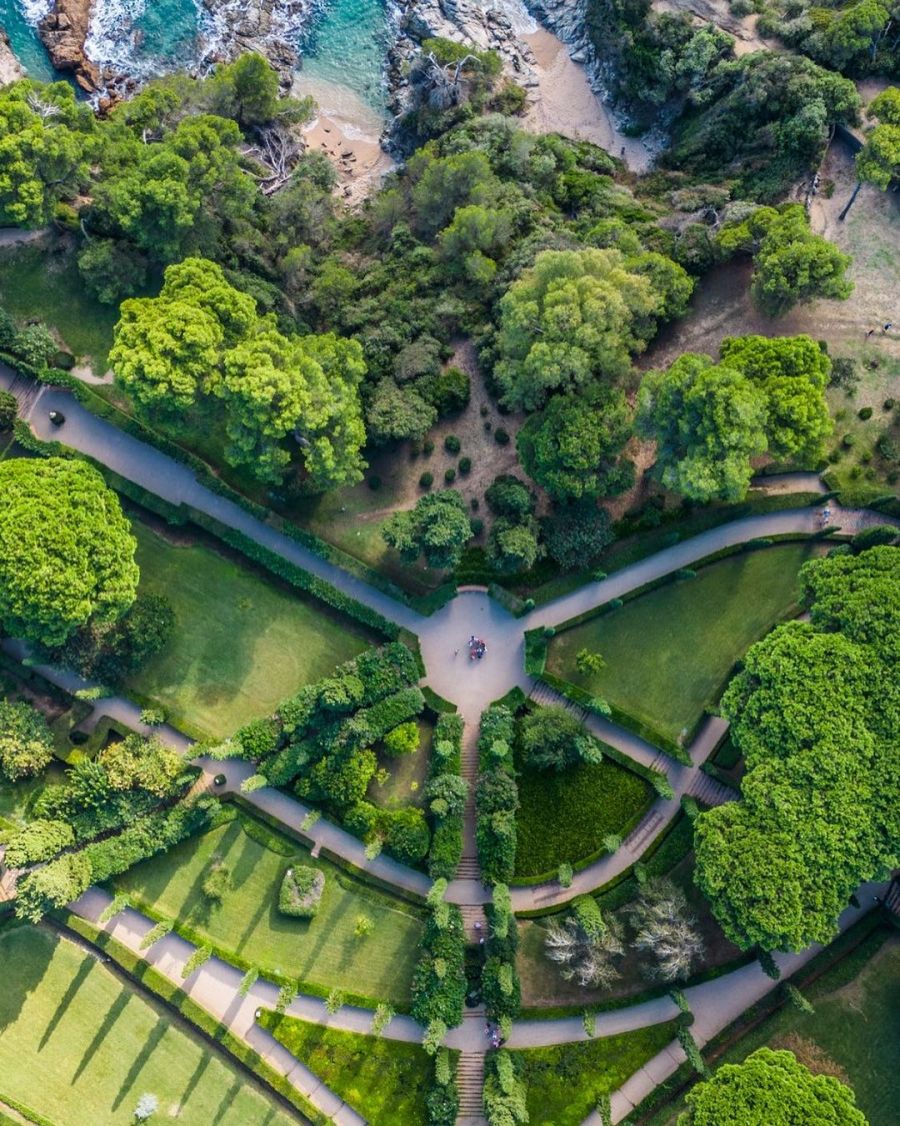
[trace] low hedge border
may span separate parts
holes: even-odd
[[[17,1120],[2,1113],[4,1107],[12,1111],[25,1120],[38,1126],[56,1126],[53,1122],[19,1101],[0,1092],[0,1122],[9,1123],[14,1126]]]
[[[442,697],[427,685],[423,685],[421,689],[427,709],[437,716],[441,714],[455,714],[458,710],[456,705]]]
[[[181,1017],[212,1046],[218,1048],[229,1056],[289,1109],[299,1111],[305,1121],[315,1126],[325,1126],[330,1120],[258,1054],[226,1028],[146,960],[138,956],[111,935],[78,916],[65,911],[55,913],[56,926],[62,932],[77,936],[103,952],[124,977]]]
[[[399,626],[381,614],[341,591],[326,580],[307,571],[211,516],[187,505],[174,505],[111,470],[96,460],[55,442],[45,442],[35,437],[24,420],[16,420],[16,437],[25,448],[42,455],[76,457],[94,466],[113,489],[171,523],[180,526],[193,523],[291,586],[366,626],[386,639],[395,640],[400,634]],[[262,520],[269,514],[264,508]]]

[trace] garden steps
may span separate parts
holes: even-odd
[[[623,844],[624,849],[636,857],[642,853],[647,843],[655,834],[665,820],[665,816],[659,809],[651,809],[644,818],[627,838]]]
[[[485,1122],[483,1112],[484,1054],[463,1052],[460,1056],[456,1078],[460,1101],[456,1124],[472,1124]]]
[[[896,878],[891,884],[884,901],[884,905],[889,914],[893,915],[895,919],[900,919],[900,882]]]
[[[487,922],[485,913],[482,905],[462,905],[460,909],[467,941],[472,942],[477,942],[479,938],[487,935]]]
[[[560,706],[569,711],[582,721],[590,714],[587,709],[578,705],[542,681],[536,681],[529,698],[541,706]]]
[[[475,787],[478,770],[478,724],[465,723],[461,740],[461,774],[468,784],[468,792],[463,813],[463,845],[462,856],[456,874],[456,879],[480,879],[481,873],[477,853],[475,828],[476,822]]]
[[[710,807],[722,805],[737,798],[737,792],[701,771],[698,771],[688,787],[687,793],[700,803]]]

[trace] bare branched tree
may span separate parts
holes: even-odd
[[[704,943],[696,927],[696,919],[690,912],[683,892],[669,880],[657,879],[646,883],[638,900],[624,909],[636,932],[632,945],[637,950],[648,953],[654,961],[647,973],[652,979],[667,982],[688,978],[694,964],[703,955]]]
[[[560,973],[565,980],[575,980],[582,986],[609,987],[620,975],[614,961],[626,952],[621,924],[613,918],[608,920],[602,932],[590,938],[574,917],[570,916],[561,923],[550,923],[545,940],[545,951],[549,959],[563,966]]]

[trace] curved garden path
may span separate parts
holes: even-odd
[[[36,386],[0,364],[0,386],[14,390],[35,433],[44,440],[61,440],[171,503],[193,506],[323,579],[419,636],[429,686],[457,705],[467,725],[475,725],[484,707],[517,685],[530,692],[535,684],[524,672],[524,630],[556,624],[728,547],[758,538],[820,529],[819,512],[811,507],[752,516],[708,530],[516,619],[481,591],[462,592],[428,619],[328,562],[199,483],[189,468],[93,415],[64,390]],[[568,890],[552,884],[512,889],[515,910],[555,905],[602,885],[630,865],[676,814],[681,795],[706,787],[706,801],[726,800],[729,795],[711,787],[699,768],[722,734],[722,720],[707,720],[690,750],[691,766],[676,764],[640,738],[596,716],[586,722],[598,736],[646,765],[666,771],[676,797],[657,801],[621,849],[581,870]],[[212,958],[188,980],[187,990],[196,1001],[259,1051],[336,1122],[354,1124],[362,1120],[254,1023],[255,1007],[275,1005],[275,986],[258,981],[245,1000],[239,996],[240,971]],[[322,818],[307,830],[298,830],[309,809],[278,790],[263,789],[244,799],[310,839],[314,852],[323,847],[357,867],[405,891],[422,896],[431,884],[427,877],[383,856],[369,861],[359,840]],[[696,1015],[693,1032],[701,1045],[775,985],[755,963],[685,991]],[[652,1060],[613,1097],[616,1121],[677,1067],[683,1057],[676,1044]],[[587,1039],[580,1017],[515,1023],[508,1047],[523,1048]],[[677,1011],[673,1001],[665,997],[597,1016],[595,1035],[604,1036],[671,1019]],[[368,1031],[372,1014],[346,1006],[330,1017],[319,999],[298,997],[289,1012],[349,1031]],[[193,947],[172,933],[151,948],[146,957],[175,982]],[[483,1055],[489,1046],[480,1017],[469,1017],[449,1033],[446,1043],[468,1055]],[[116,938],[137,952],[151,921],[128,909],[106,925]],[[214,774],[225,774],[224,791],[237,791],[253,767],[236,759],[219,763],[200,759],[209,785]],[[486,902],[490,895],[477,878],[454,880],[447,898],[470,909]],[[98,701],[93,717],[106,714],[140,730],[139,708],[122,696]],[[832,502],[833,524],[850,533],[887,519],[873,512],[842,509]],[[76,911],[95,921],[109,897],[93,888],[75,906]],[[410,1018],[394,1018],[385,1034],[393,1039],[418,1040],[422,1030]],[[465,639],[472,633],[489,638],[489,657],[483,663],[466,660]],[[840,925],[844,930],[870,905],[879,885],[867,885],[860,893],[864,908],[845,910]],[[796,955],[775,955],[784,972],[792,972],[817,953],[817,946]],[[40,669],[49,679],[72,691],[85,683],[57,669]],[[159,734],[186,753],[192,742],[174,728],[164,727]],[[783,487],[818,492],[822,486],[803,473]],[[62,410],[68,420],[59,431],[46,418],[50,409]],[[475,740],[468,731],[469,756],[474,754]],[[21,656],[13,642],[3,645]]]

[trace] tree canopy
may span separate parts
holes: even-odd
[[[900,87],[890,87],[873,99],[867,110],[867,116],[877,119],[877,124],[868,132],[865,144],[856,159],[857,171],[860,179],[873,183],[882,190],[886,190],[892,181],[900,176]]]
[[[616,249],[586,249],[540,252],[532,266],[513,283],[500,301],[500,322],[497,337],[498,362],[493,370],[505,404],[515,409],[533,410],[542,406],[550,394],[558,391],[572,393],[588,388],[595,380],[617,380],[627,373],[631,356],[642,350],[667,306],[669,293],[658,286],[663,276],[639,271],[640,257],[627,259]],[[670,284],[684,291],[686,276],[675,264]]]
[[[167,269],[160,296],[124,301],[109,358],[120,382],[145,413],[173,417],[198,406],[211,410],[216,402],[223,403],[228,440],[226,456],[231,465],[246,465],[262,480],[279,482],[292,456],[288,440],[295,438],[310,487],[319,490],[360,480],[363,463],[360,452],[366,438],[358,389],[366,369],[359,343],[332,335],[287,336],[279,331],[272,316],[258,316],[254,299],[230,285],[219,265],[204,259],[189,258]]]
[[[0,464],[0,630],[44,645],[59,645],[90,619],[113,620],[121,616],[134,601],[140,571],[134,561],[136,542],[116,496],[96,470],[80,460],[50,459],[10,459]]]
[[[821,236],[812,233],[806,211],[801,204],[786,204],[777,208],[760,207],[742,222],[725,226],[718,237],[719,244],[725,252],[747,251],[753,254],[754,270],[751,291],[759,307],[771,316],[782,315],[797,303],[819,298],[847,299],[854,285],[845,276],[852,259]]]
[[[519,735],[523,761],[533,769],[561,771],[580,762],[600,763],[602,756],[600,747],[590,736],[575,716],[562,707],[553,706],[541,708],[525,716],[521,721]]]
[[[0,699],[0,774],[9,781],[14,782],[41,772],[52,761],[54,750],[52,737],[44,716],[25,701],[13,703]]]
[[[721,711],[730,721],[733,740],[745,755],[748,771],[742,782],[742,800],[702,813],[696,823],[697,880],[726,934],[743,949],[758,943],[765,949],[802,949],[812,942],[829,942],[838,917],[860,882],[893,865],[900,824],[895,798],[900,779],[896,750],[900,727],[900,693],[894,676],[900,632],[900,549],[883,545],[853,556],[842,552],[804,564],[800,585],[810,605],[811,621],[783,624],[747,652],[743,668],[722,696]]]
[[[412,510],[394,513],[383,526],[383,538],[388,545],[398,550],[406,562],[413,563],[423,554],[429,566],[445,569],[455,566],[465,544],[473,535],[464,499],[454,490],[446,489],[420,498]]]
[[[752,1126],[763,1123],[767,1126],[798,1126],[801,1122],[820,1126],[867,1126],[867,1117],[855,1106],[855,1093],[834,1076],[812,1074],[790,1051],[764,1048],[756,1050],[741,1063],[721,1065],[712,1077],[694,1086],[686,1096],[687,1110],[678,1120],[686,1126]]]

